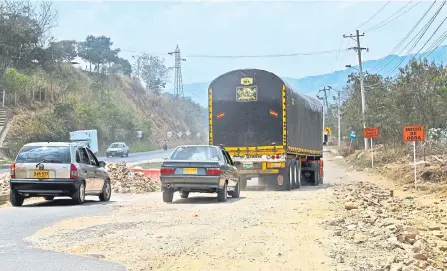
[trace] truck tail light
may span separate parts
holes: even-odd
[[[70,179],[77,179],[79,176],[79,174],[77,166],[75,164],[71,164],[70,167]]]
[[[172,168],[166,167],[162,167],[160,170],[160,174],[163,175],[167,175],[174,174],[175,170]]]
[[[221,169],[219,168],[207,168],[206,171],[206,175],[220,175],[221,173]]]
[[[13,163],[12,165],[11,163],[10,172],[10,178],[14,179],[15,177],[15,163]]]

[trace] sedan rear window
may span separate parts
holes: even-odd
[[[195,161],[206,160],[214,160],[216,161],[221,160],[222,156],[219,153],[218,149],[213,147],[201,146],[188,146],[184,147],[180,147],[176,148],[169,159],[172,160],[191,160]]]
[[[120,144],[116,143],[112,143],[114,144],[111,144],[109,148],[120,148],[121,147]]]
[[[16,159],[16,163],[40,163],[38,162],[47,163],[71,163],[70,148],[67,146],[24,146],[20,151]]]

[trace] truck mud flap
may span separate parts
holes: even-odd
[[[268,190],[274,190],[279,191],[286,190],[290,190],[294,189],[296,183],[295,176],[296,178],[294,171],[295,171],[296,161],[294,160],[288,160],[286,163],[286,167],[282,169],[280,169],[280,173],[269,176],[269,180],[267,184]]]

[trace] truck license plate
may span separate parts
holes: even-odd
[[[243,166],[244,169],[252,169],[253,167],[253,163],[244,163]]]

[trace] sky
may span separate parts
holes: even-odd
[[[343,38],[343,34],[354,34],[356,29],[366,33],[361,39],[361,47],[369,47],[369,52],[363,52],[363,60],[377,59],[388,55],[413,26],[433,2],[429,1],[382,1],[258,1],[254,2],[242,1],[189,1],[177,2],[164,0],[160,2],[152,1],[56,1],[53,6],[58,12],[58,26],[51,31],[56,40],[68,39],[82,41],[88,35],[104,35],[112,38],[114,48],[122,48],[121,56],[134,63],[132,56],[142,52],[157,55],[164,58],[167,66],[174,66],[174,57],[167,54],[179,46],[182,56],[186,61],[182,63],[182,75],[184,83],[207,82],[228,71],[241,68],[256,68],[265,69],[282,76],[296,78],[329,73],[335,70],[343,69],[346,64],[358,64],[356,51],[342,49],[355,46],[355,41],[349,38]],[[281,57],[245,58],[204,58],[197,55],[219,56],[258,55],[270,55],[318,52],[332,50],[332,53]],[[402,8],[401,13],[409,9],[406,13],[380,28],[366,31],[381,22]],[[446,16],[447,10],[442,10],[432,27],[435,28]],[[430,14],[439,6],[441,1],[437,1]],[[440,29],[439,34],[446,30],[444,26]],[[340,53],[334,52],[342,48]]]

